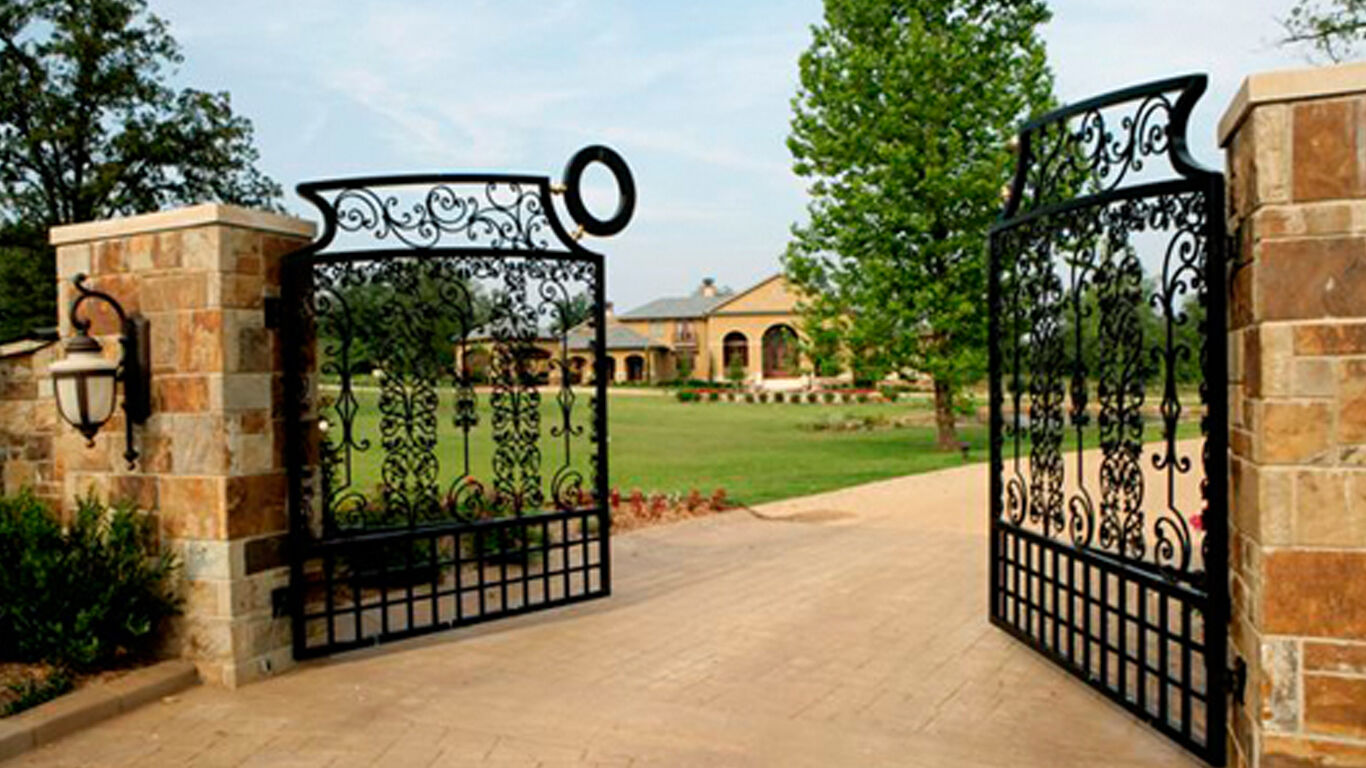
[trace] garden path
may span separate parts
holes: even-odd
[[[986,623],[985,465],[979,464],[766,505],[761,514],[792,518],[773,522],[743,511],[625,534],[615,540],[616,593],[610,599],[403,643],[317,663],[234,692],[205,686],[116,719],[16,759],[9,768],[48,766],[585,766],[923,766],[930,767],[1195,766],[1195,761],[1097,694]]]

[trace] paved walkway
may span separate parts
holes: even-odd
[[[13,768],[36,766],[585,766],[813,766],[1040,766],[1194,766],[1196,762],[1108,702],[988,625],[985,616],[985,468],[978,465],[765,506],[764,514],[795,516],[774,522],[740,512],[623,535],[615,543],[616,594],[607,600],[411,641],[322,663],[234,692],[204,686],[15,759]]]

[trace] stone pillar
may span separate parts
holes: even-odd
[[[1249,76],[1219,125],[1220,142],[1228,151],[1229,223],[1237,242],[1230,314],[1232,644],[1249,669],[1245,704],[1232,707],[1230,764],[1258,768],[1366,765],[1366,64]]]
[[[272,617],[272,591],[287,585],[288,571],[284,558],[287,484],[282,454],[281,367],[274,331],[267,326],[266,298],[278,295],[281,256],[312,239],[313,223],[214,203],[160,213],[54,228],[50,235],[58,257],[60,329],[63,339],[72,333],[66,310],[74,293],[70,281],[78,272],[90,275],[89,284],[116,297],[128,312],[139,312],[149,321],[152,353],[152,416],[133,435],[141,458],[131,471],[123,460],[124,436],[121,412],[100,432],[92,449],[75,430],[63,423],[54,442],[54,460],[65,504],[92,488],[105,499],[130,499],[156,514],[163,541],[181,555],[186,599],[171,651],[195,661],[205,680],[235,686],[291,664],[289,619]],[[88,302],[95,333],[111,356],[118,353],[116,317],[99,302]]]

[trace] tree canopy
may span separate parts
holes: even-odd
[[[934,378],[940,446],[955,447],[953,397],[963,386],[982,378],[986,361],[986,233],[1000,210],[1000,189],[1010,179],[1013,157],[1006,144],[1020,120],[1053,106],[1052,79],[1037,28],[1050,17],[1042,0],[826,0],[824,22],[814,27],[812,44],[800,57],[800,87],[794,99],[789,144],[797,174],[810,180],[809,222],[795,227],[784,261],[788,277],[804,293],[804,321],[809,339],[836,322],[843,337],[860,342],[853,352],[865,375],[894,371],[918,371]]]
[[[7,290],[0,305],[0,339],[34,326],[54,323],[55,276],[45,234],[50,226],[158,210],[171,205],[216,201],[252,207],[277,208],[282,188],[254,166],[258,160],[251,121],[233,113],[228,93],[175,88],[167,83],[183,56],[165,21],[147,11],[144,0],[4,0],[0,5],[0,282]],[[12,286],[32,286],[15,294]]]
[[[1281,41],[1286,44],[1306,44],[1336,62],[1353,55],[1357,45],[1366,39],[1366,0],[1299,0],[1286,17],[1281,20],[1287,36]]]

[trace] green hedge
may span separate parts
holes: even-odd
[[[64,669],[88,671],[111,667],[132,659],[149,657],[157,645],[159,624],[178,611],[179,600],[172,591],[171,577],[177,567],[174,557],[159,547],[151,519],[128,505],[107,506],[92,496],[81,499],[71,524],[64,527],[49,508],[27,492],[14,497],[0,498],[0,661],[45,662]]]

